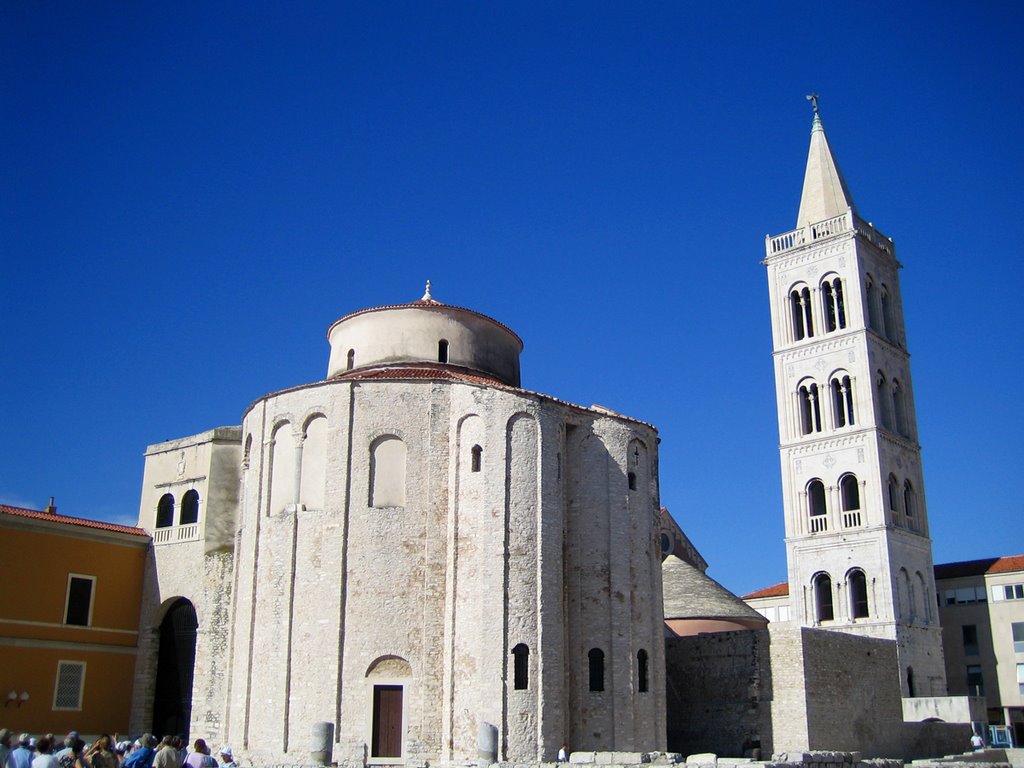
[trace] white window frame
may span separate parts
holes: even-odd
[[[87,619],[87,623],[83,626],[91,627],[93,623],[93,610],[95,602],[97,578],[95,576],[76,573],[69,573],[66,586],[65,607],[62,623],[69,626],[82,626],[84,625],[72,625],[68,624],[68,616],[70,604],[70,590],[72,579],[76,578],[90,581],[91,585]]]
[[[57,671],[55,679],[52,710],[57,711],[81,711],[84,697],[84,691],[87,668],[87,663],[84,661],[68,660],[59,660],[57,663]],[[60,690],[62,673],[63,668],[77,667],[81,669],[79,688],[77,695],[77,706],[72,707],[58,706],[58,694]]]

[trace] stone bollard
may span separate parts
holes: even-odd
[[[312,744],[311,759],[313,763],[325,766],[330,764],[332,759],[332,748],[334,740],[334,724],[331,722],[321,721],[316,722],[312,725],[311,744]]]
[[[478,725],[478,752],[479,764],[482,766],[488,766],[497,762],[497,753],[498,731],[496,726],[486,722],[480,722]]]

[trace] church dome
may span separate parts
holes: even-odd
[[[481,374],[513,386],[520,386],[519,356],[524,344],[517,334],[496,320],[472,310],[442,303],[431,298],[429,281],[423,298],[415,302],[364,309],[347,315],[331,325],[327,332],[331,350],[327,377],[334,378],[381,368],[416,366],[441,367]]]

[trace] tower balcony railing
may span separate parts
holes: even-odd
[[[861,526],[861,514],[859,509],[857,510],[850,510],[842,512],[842,522],[844,528],[856,528]]]
[[[158,528],[153,531],[153,541],[154,545],[161,545],[195,541],[199,539],[199,523],[197,523]]]
[[[813,515],[809,517],[810,527],[810,533],[819,533],[828,531],[827,515]]]
[[[851,209],[847,209],[843,214],[823,221],[812,224],[775,236],[766,236],[766,255],[769,257],[787,252],[812,243],[839,235],[856,231],[864,235],[871,243],[884,252],[892,255],[893,249],[892,241],[874,229],[873,225],[863,220]]]

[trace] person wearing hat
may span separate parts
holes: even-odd
[[[7,760],[7,768],[30,768],[34,756],[30,746],[32,739],[29,733],[21,733],[18,739],[18,746],[9,753]]]
[[[221,747],[219,754],[220,754],[220,762],[219,764],[220,768],[237,768],[237,764],[233,758],[232,748],[226,745]]]

